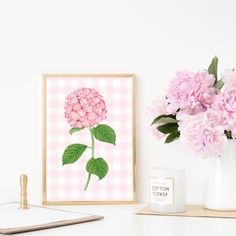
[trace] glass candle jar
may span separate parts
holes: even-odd
[[[183,169],[156,168],[155,168],[150,169],[150,210],[158,212],[181,212],[185,211],[185,170]]]

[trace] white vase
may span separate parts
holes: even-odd
[[[206,182],[203,203],[204,207],[208,209],[214,210],[229,211],[236,210],[236,140],[228,140],[228,143],[218,157],[210,157],[210,163],[207,180]]]

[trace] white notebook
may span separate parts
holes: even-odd
[[[90,215],[81,213],[74,212],[55,209],[49,208],[30,205],[30,208],[25,210],[18,210],[19,203],[8,203],[4,204],[0,204],[0,233],[5,234],[17,233],[49,228],[62,226],[92,221],[104,218],[101,216]]]

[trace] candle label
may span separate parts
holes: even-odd
[[[174,179],[169,177],[168,178],[164,177],[158,178],[160,177],[150,177],[151,197],[151,203],[153,203],[161,205],[170,205],[174,204]]]

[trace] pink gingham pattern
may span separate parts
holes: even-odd
[[[117,77],[46,77],[46,197],[48,202],[65,201],[133,201],[133,141],[132,137],[133,135],[132,116],[133,110],[132,106],[133,102],[133,86],[132,77],[121,78]],[[66,147],[70,144],[75,143],[90,144],[89,130],[85,129],[70,136],[69,131],[70,127],[66,121],[64,115],[64,110],[65,98],[74,90],[83,87],[94,88],[103,96],[108,110],[107,117],[102,123],[107,124],[115,130],[117,135],[116,146],[95,140],[95,156],[104,158],[109,166],[109,171],[106,177],[99,181],[97,176],[93,174],[87,191],[83,191],[84,186],[87,179],[86,164],[91,155],[91,149],[86,150],[77,162],[73,164],[62,166],[62,155]]]

